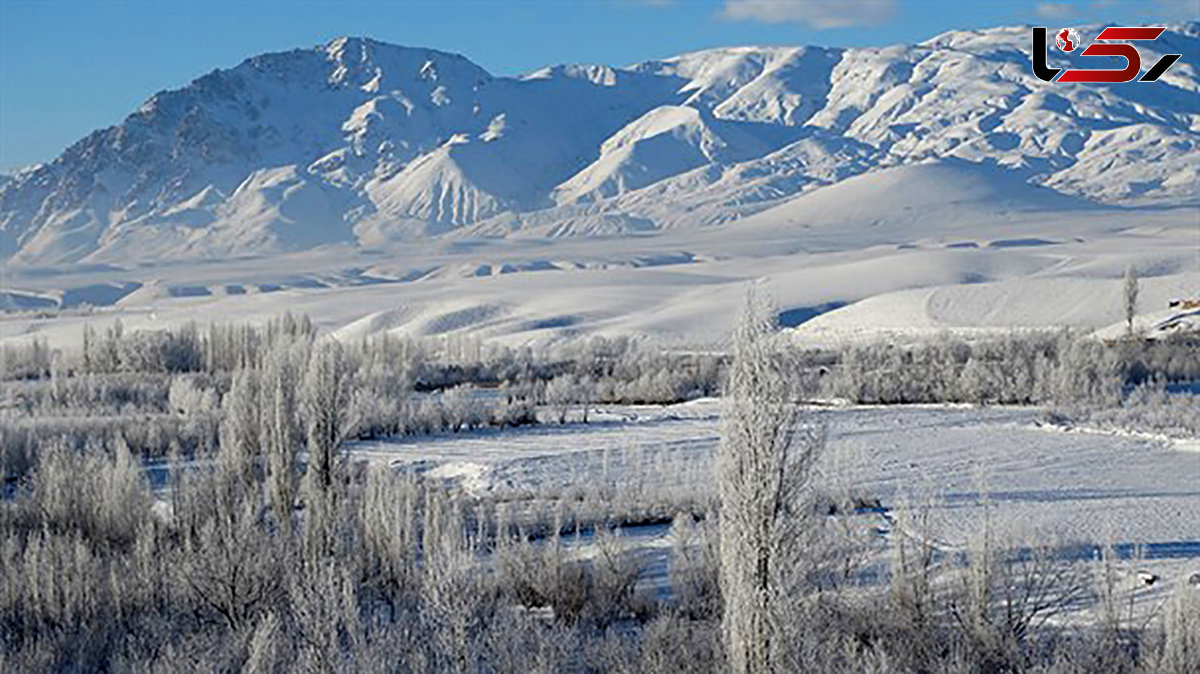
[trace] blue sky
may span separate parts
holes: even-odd
[[[179,87],[215,67],[229,67],[254,54],[319,44],[339,35],[363,35],[394,43],[460,52],[496,75],[517,74],[558,62],[594,62],[621,65],[707,47],[740,44],[815,44],[839,46],[881,45],[921,40],[948,29],[1017,24],[1063,26],[1093,22],[1150,23],[1200,18],[1200,0],[1062,0],[1055,2],[1032,0],[683,0],[247,0],[0,0],[0,171],[51,159],[90,130],[117,123],[156,90]]]

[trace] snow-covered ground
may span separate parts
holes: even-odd
[[[1148,611],[1167,591],[1200,570],[1200,454],[1192,444],[1147,436],[1067,431],[1042,424],[1040,412],[1031,408],[984,408],[968,406],[853,406],[810,409],[808,419],[827,428],[828,444],[823,480],[849,488],[856,494],[880,499],[886,509],[904,504],[933,507],[930,535],[948,554],[963,550],[988,517],[997,531],[1014,534],[1019,540],[1058,541],[1078,557],[1093,557],[1100,546],[1115,545],[1126,571],[1148,570],[1162,577],[1153,587],[1137,590],[1138,603]],[[616,485],[635,490],[700,493],[711,489],[711,463],[720,435],[720,401],[704,400],[673,406],[613,407],[593,416],[594,422],[353,444],[351,454],[358,459],[407,469],[420,468],[472,492],[501,498]],[[656,550],[654,540],[667,532],[661,527],[640,543]]]
[[[1099,329],[1121,322],[1121,278],[1127,265],[1136,265],[1143,280],[1140,308],[1149,316],[1165,310],[1168,299],[1200,296],[1200,223],[1195,209],[1036,213],[1014,220],[1000,213],[996,204],[982,203],[956,212],[960,225],[947,228],[938,223],[868,226],[851,219],[820,226],[733,224],[719,230],[669,232],[653,236],[540,240],[448,239],[370,251],[338,247],[293,254],[221,261],[4,270],[0,300],[27,310],[0,314],[0,343],[42,336],[55,345],[79,341],[85,320],[100,328],[120,317],[128,328],[157,328],[189,321],[263,321],[285,311],[309,314],[322,330],[350,340],[384,332],[417,336],[467,335],[517,344],[593,334],[625,334],[685,345],[719,346],[730,332],[749,281],[766,278],[787,326],[797,328],[797,338],[812,342],[909,334],[1056,326]],[[862,214],[851,192],[838,197],[847,213]],[[875,200],[880,215],[893,210],[888,199]],[[61,304],[67,309],[38,313]]]

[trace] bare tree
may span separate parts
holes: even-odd
[[[464,385],[444,391],[441,396],[444,421],[451,431],[456,433],[465,428],[469,430],[478,426],[483,415],[473,387]]]
[[[254,482],[255,462],[260,450],[259,439],[260,412],[259,403],[259,378],[256,370],[242,369],[234,373],[231,389],[225,396],[223,402],[223,417],[220,429],[221,438],[219,460],[226,474],[248,485]]]
[[[494,619],[494,588],[484,574],[479,573],[474,561],[478,553],[478,541],[467,535],[463,528],[464,518],[463,503],[440,492],[431,490],[426,492],[421,548],[425,573],[423,595],[428,604],[433,625],[436,648],[444,659],[433,668],[439,671],[450,671],[463,674],[474,669],[472,643],[485,625]]]
[[[565,424],[576,394],[576,388],[570,377],[564,375],[554,378],[546,387],[546,402],[553,408],[558,424]]]
[[[417,555],[420,543],[420,529],[418,517],[422,495],[415,477],[412,473],[397,476],[390,467],[368,471],[358,507],[362,533],[361,550],[363,579],[378,591],[394,617],[399,603],[403,598],[416,593],[420,580]]]
[[[258,613],[271,604],[280,588],[280,554],[273,541],[261,533],[259,499],[252,497],[228,506],[195,529],[185,528],[177,579],[190,598],[201,610],[215,614],[233,630],[253,622]],[[200,497],[199,492],[190,498]]]
[[[1182,585],[1175,590],[1175,595],[1168,605],[1163,618],[1163,642],[1157,670],[1166,674],[1182,674],[1196,671],[1195,667],[1200,663],[1200,593],[1194,588]]]
[[[672,523],[671,534],[673,549],[670,568],[672,591],[679,599],[683,614],[703,618],[720,614],[719,559],[718,541],[710,527],[695,521],[692,514],[680,512],[676,515]]]
[[[314,349],[310,358],[301,393],[307,433],[309,457],[308,480],[311,486],[321,491],[328,491],[333,482],[338,457],[337,453],[351,426],[350,410],[352,370],[339,343],[329,342]]]
[[[716,464],[720,503],[720,584],[724,601],[723,632],[731,671],[745,674],[779,671],[784,627],[781,610],[790,587],[789,575],[796,573],[795,547],[811,524],[812,510],[803,503],[812,470],[822,446],[820,435],[806,428],[797,433],[797,410],[782,361],[784,354],[777,344],[775,314],[769,300],[753,286],[749,291],[743,317],[734,337],[733,358],[726,385],[722,435]]]
[[[1123,293],[1123,304],[1124,314],[1127,326],[1127,331],[1130,336],[1134,334],[1134,319],[1137,311],[1137,307],[1139,291],[1139,281],[1136,270],[1131,264],[1126,269],[1124,278]]]
[[[296,489],[295,455],[298,435],[296,421],[296,407],[295,392],[297,379],[286,344],[279,344],[267,355],[261,390],[262,407],[261,442],[266,458],[269,493],[277,524],[285,529],[290,528]]]

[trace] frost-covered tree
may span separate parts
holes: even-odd
[[[471,430],[481,424],[482,414],[478,400],[472,386],[458,386],[443,393],[441,397],[442,411],[445,423],[452,432],[458,432],[464,428]]]
[[[391,468],[376,468],[368,471],[358,507],[362,525],[362,574],[367,583],[375,588],[394,615],[403,600],[417,591],[419,583],[418,553],[420,528],[418,518],[422,496],[416,477],[412,474],[396,475]]]
[[[545,394],[546,402],[553,408],[558,424],[565,424],[572,404],[577,394],[577,387],[571,378],[567,376],[560,376],[550,381],[546,387]]]
[[[1134,331],[1134,319],[1136,315],[1137,309],[1139,290],[1139,281],[1136,270],[1131,264],[1126,269],[1123,285],[1123,308],[1128,334],[1132,335]]]
[[[183,556],[177,572],[187,597],[205,612],[215,614],[231,628],[236,629],[252,622],[255,616],[267,606],[279,589],[281,560],[277,548],[258,525],[259,504],[257,498],[247,498],[239,503],[223,505],[217,516],[203,519],[197,527],[184,529]]]
[[[301,391],[301,397],[307,435],[309,456],[308,479],[311,486],[321,491],[327,491],[333,483],[338,451],[351,427],[350,413],[352,368],[340,344],[336,342],[328,342],[313,349]]]
[[[297,378],[286,343],[280,343],[267,355],[261,390],[262,409],[261,442],[265,456],[270,497],[277,522],[284,527],[290,526],[291,517],[295,496],[296,476],[295,457],[298,441],[295,394]]]
[[[720,504],[720,585],[724,601],[723,632],[730,668],[737,673],[779,672],[785,617],[782,610],[791,587],[790,578],[800,571],[794,554],[811,522],[811,509],[804,504],[812,469],[822,446],[821,437],[810,428],[798,428],[797,410],[783,361],[785,354],[777,343],[775,315],[770,302],[758,289],[750,289],[743,316],[734,336],[733,359],[728,372],[721,439],[716,465]]]
[[[1179,586],[1163,617],[1163,643],[1157,670],[1166,673],[1175,673],[1194,672],[1200,663],[1200,594],[1195,587]]]
[[[259,377],[256,370],[243,369],[235,372],[230,390],[222,402],[221,443],[220,462],[227,475],[235,476],[248,484],[253,481],[255,461],[260,452],[259,435],[260,416],[259,393]]]

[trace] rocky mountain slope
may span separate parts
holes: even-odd
[[[709,50],[622,68],[587,65],[557,66],[516,78],[494,76],[460,55],[341,37],[319,47],[253,57],[231,69],[215,70],[183,88],[157,93],[119,125],[93,132],[54,160],[0,182],[0,259],[15,265],[235,256],[304,250],[336,241],[367,245],[437,236],[590,236],[718,226],[766,211],[810,218],[822,210],[809,191],[869,172],[946,157],[982,168],[941,188],[936,172],[915,182],[927,190],[966,188],[1008,202],[1027,194],[1058,204],[1175,205],[1200,203],[1200,76],[1187,55],[1200,53],[1200,23],[1174,26],[1157,41],[1140,47],[1147,63],[1162,53],[1183,53],[1185,57],[1156,84],[1044,84],[1030,73],[1028,27],[949,32],[919,44],[867,49],[744,47]],[[1051,47],[1052,64],[1065,65],[1068,57]],[[866,183],[886,190],[885,180]]]

